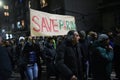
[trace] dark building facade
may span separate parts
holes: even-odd
[[[120,13],[119,9],[120,7],[120,1],[118,0],[73,0],[75,1],[71,0],[48,0],[49,2],[48,1],[48,6],[43,8],[39,8],[39,10],[52,13],[61,14],[70,15],[75,16],[77,29],[80,30],[85,30],[87,31],[92,30],[100,32],[105,31],[112,30],[120,25],[119,17],[120,17],[119,13]],[[34,3],[32,5],[36,6],[34,4]],[[38,6],[40,7],[39,4]],[[39,1],[41,0],[37,0]]]
[[[0,29],[5,29],[8,31],[6,32],[12,33],[12,34],[21,36],[22,35],[24,36],[29,35],[30,31],[30,15],[29,8],[30,8],[42,11],[56,14],[69,15],[74,16],[76,21],[76,25],[78,30],[83,30],[87,31],[91,30],[98,31],[98,32],[112,30],[116,28],[117,27],[119,27],[120,23],[120,10],[119,12],[120,6],[120,1],[118,0],[73,0],[75,1],[71,0],[3,0],[5,4],[9,6],[9,8],[10,9],[6,10],[2,8],[0,10],[0,18],[4,20],[0,20],[0,24],[1,28]],[[9,16],[5,16],[4,13],[5,11],[9,12]]]

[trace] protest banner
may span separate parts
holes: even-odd
[[[75,22],[75,18],[72,16],[62,15],[52,14],[44,12],[31,9],[30,10],[30,28],[31,36],[53,36],[62,35],[66,35],[69,30],[75,30],[76,28]]]

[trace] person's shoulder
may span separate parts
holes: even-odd
[[[0,50],[5,50],[7,48],[4,46],[0,46]]]
[[[0,47],[1,48],[2,48],[1,44]]]

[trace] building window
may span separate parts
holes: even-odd
[[[47,6],[48,6],[47,0],[40,0],[41,8],[43,8]]]

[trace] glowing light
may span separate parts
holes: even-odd
[[[4,16],[9,16],[9,12],[4,12]]]
[[[40,3],[42,8],[48,6],[47,0],[40,0]]]
[[[2,0],[1,2],[0,0],[0,6],[4,5],[3,4]]]
[[[9,9],[9,6],[8,5],[4,5],[3,8],[7,10]]]

